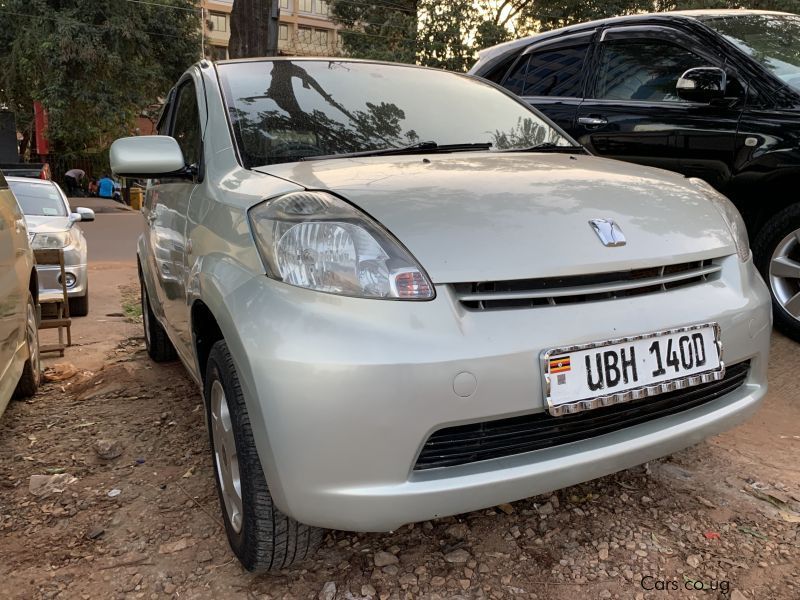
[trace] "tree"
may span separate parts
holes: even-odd
[[[277,55],[279,6],[277,0],[236,0],[233,5],[230,22],[231,33],[228,49],[231,58],[245,58]]]
[[[446,3],[435,0],[421,0],[419,7],[419,29],[417,35],[417,59],[420,64],[457,71],[466,71],[474,61],[474,49],[467,41],[468,36],[479,24],[479,13],[473,0],[450,0]]]
[[[339,32],[342,42],[342,50],[345,55],[356,57],[410,63],[416,62],[417,21],[418,0],[377,0],[370,2],[355,2],[348,0],[333,0],[331,7],[332,17],[344,27]]]
[[[540,31],[545,31],[583,22],[615,16],[652,11],[655,7],[653,0],[538,0],[528,2],[520,9],[517,25],[518,32],[528,34]]]
[[[74,153],[108,147],[113,138],[130,133],[137,116],[157,99],[164,96],[176,79],[200,55],[199,12],[193,0],[161,0],[157,3],[137,3],[114,0],[0,0],[0,16],[4,25],[0,30],[0,103],[13,111],[21,130],[29,129],[33,119],[33,102],[38,100],[49,113],[48,137],[55,152]]]

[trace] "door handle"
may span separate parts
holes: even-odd
[[[592,127],[598,127],[603,126],[608,124],[608,120],[604,118],[600,117],[578,117],[578,123],[584,125]]]

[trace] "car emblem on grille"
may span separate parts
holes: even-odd
[[[591,219],[589,223],[602,242],[607,247],[617,247],[626,245],[626,239],[618,224],[612,219]]]

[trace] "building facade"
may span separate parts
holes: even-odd
[[[278,36],[278,54],[287,55],[314,56],[331,56],[338,55],[339,42],[338,31],[339,27],[330,17],[330,2],[326,0],[278,0],[280,9]],[[213,60],[222,60],[228,57],[228,45],[230,37],[230,16],[234,0],[201,0],[201,8],[203,9],[204,49],[206,57]]]

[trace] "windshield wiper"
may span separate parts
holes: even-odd
[[[380,156],[413,154],[424,153],[440,153],[489,150],[493,144],[489,142],[450,144],[439,144],[433,141],[424,141],[401,147],[395,147],[355,152],[325,155],[303,157],[298,160],[302,161],[321,160],[344,158]]]
[[[565,146],[556,144],[551,142],[548,142],[526,147],[516,148],[507,148],[494,151],[503,153],[510,152],[544,152],[567,153],[586,153],[585,149],[581,146]]]

